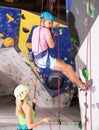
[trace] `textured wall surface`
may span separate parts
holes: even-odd
[[[89,30],[88,27],[89,25],[90,24],[91,27],[94,23],[96,19],[99,14],[99,1],[95,0],[91,0],[90,2],[90,6],[91,12],[89,14],[91,16],[90,19],[90,23],[89,23],[88,12],[87,9],[88,11],[87,3],[88,5],[88,1],[84,0],[72,0],[71,10],[69,15],[68,24],[70,29],[71,37],[72,38],[76,39],[74,41],[73,39],[73,44],[75,51],[76,55],[77,53],[77,52],[80,47],[85,39],[87,34]]]
[[[96,57],[99,55],[99,41],[98,37],[99,33],[98,27],[99,29],[99,14],[91,29],[91,31],[84,41],[76,57],[77,73],[78,73],[80,78],[81,78],[83,82],[86,82],[88,79],[88,83],[90,83],[89,88],[89,90],[87,92],[79,91],[79,97],[81,113],[82,123],[83,128],[81,129],[84,130],[86,126],[88,130],[90,129],[94,130],[98,130],[99,128],[98,120],[99,120],[99,87],[99,59],[98,61]],[[86,78],[87,77],[82,74],[83,67],[84,68],[86,67],[87,69],[87,75],[89,75],[87,80]],[[91,32],[91,36],[90,38],[90,34]],[[86,116],[86,120],[85,118]],[[89,39],[91,40],[88,40]]]

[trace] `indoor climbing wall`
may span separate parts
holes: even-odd
[[[99,122],[98,124],[99,118],[99,72],[99,60],[97,60],[97,56],[99,55],[99,41],[98,37],[99,31],[98,32],[99,24],[99,14],[95,21],[91,29],[91,30],[86,37],[76,57],[76,63],[77,73],[78,73],[80,78],[81,78],[83,82],[87,82],[88,83],[87,86],[89,89],[88,91],[80,91],[79,89],[79,98],[81,114],[82,123],[81,126],[82,130],[99,130]]]
[[[2,87],[2,91],[0,88],[0,93],[3,94],[13,94],[13,91],[17,84],[25,83],[26,84],[30,86],[32,93],[32,99],[33,97],[35,84],[37,88],[37,98],[39,98],[39,102],[38,100],[39,106],[47,107],[51,107],[53,104],[53,99],[55,104],[57,105],[57,100],[52,98],[58,95],[57,91],[57,86],[54,87],[56,87],[53,91],[53,89],[49,89],[45,84],[44,77],[45,79],[49,76],[48,75],[52,74],[52,76],[58,76],[58,72],[56,72],[49,70],[41,70],[40,73],[39,73],[34,64],[34,63],[29,61],[28,56],[28,55],[31,50],[31,44],[26,42],[33,26],[38,25],[39,25],[39,15],[34,14],[24,10],[17,9],[5,7],[0,7],[0,58],[0,71],[2,75],[1,79],[2,83],[0,85]],[[60,51],[61,55],[60,56],[64,61],[70,64],[75,68],[75,65],[74,60],[72,57],[72,47],[70,39],[69,31],[67,27],[61,24],[60,25],[60,30],[57,25],[58,25],[56,21],[54,24],[54,30],[55,34],[56,42],[57,43],[54,49],[55,50],[50,50],[50,52],[53,56],[57,57],[59,52],[58,47],[58,38],[57,40],[58,34],[61,39],[60,44],[61,44]],[[61,102],[61,106],[68,105],[70,105],[71,100],[72,100],[73,95],[72,91],[70,95],[66,95],[66,88],[71,87],[71,82],[65,77],[61,73],[62,79],[63,80],[64,78],[64,82],[62,82],[62,89],[59,91],[62,93],[60,98],[62,99]],[[6,81],[5,83],[5,79],[4,75],[6,75]],[[40,99],[43,99],[42,102]],[[5,90],[6,87],[6,92]]]

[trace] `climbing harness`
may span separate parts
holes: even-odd
[[[39,66],[37,64],[37,60],[41,59],[42,58],[47,54],[46,66],[46,68],[50,68],[50,61],[49,54],[46,53],[48,53],[48,50],[46,50],[36,55],[33,54],[33,52],[29,53],[29,55],[28,56],[30,61],[35,63],[36,66]]]

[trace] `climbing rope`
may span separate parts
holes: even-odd
[[[36,87],[37,83],[37,79],[36,78],[34,85],[34,99],[36,99],[36,95],[37,91]],[[48,117],[46,113],[45,115],[45,113],[42,109],[41,111],[41,107],[40,109],[39,106],[36,104],[33,104],[33,107],[35,107],[35,105],[36,105],[38,109],[40,112],[41,113],[45,116]],[[38,54],[39,52],[39,46],[41,46],[40,43],[40,30],[39,28],[39,33],[38,44],[39,42],[38,47]],[[43,8],[44,0],[42,0],[41,11],[40,16],[43,10]],[[49,122],[50,128],[50,130],[52,130],[51,125],[51,121]],[[40,25],[41,27],[41,23],[40,21]]]
[[[36,110],[36,106],[38,108],[39,112],[43,115],[45,116],[43,117],[48,117],[48,115],[36,104],[38,103],[34,104],[36,103],[33,103],[33,110],[37,111]],[[34,80],[33,86],[34,84],[34,99],[38,99],[36,97],[37,89],[36,91],[37,82],[37,78],[35,82]],[[50,130],[52,130],[51,124],[51,120],[49,123],[50,127]]]
[[[88,20],[87,18],[88,22],[88,31],[87,29],[88,32],[87,41],[86,56],[86,68],[88,71],[88,65],[89,67],[90,76],[89,79],[91,80],[86,79],[87,84],[91,85],[89,86],[90,88],[90,107],[89,105],[90,109],[90,130],[92,130],[92,106],[91,108],[92,104],[92,94],[91,90],[92,84],[92,72],[91,61],[92,63],[91,58],[91,23],[90,12],[91,14],[90,10],[91,12],[90,7],[91,2],[92,1],[88,0],[88,11],[87,9],[88,13],[87,11],[88,15]],[[87,130],[87,124],[88,120],[87,116],[88,112],[87,114],[88,108],[87,100],[88,102],[87,96],[88,94],[86,89],[85,94],[85,119],[84,126],[84,130]]]
[[[58,28],[58,57],[60,60],[60,0],[57,0],[57,14]],[[61,129],[60,124],[61,126],[60,114],[61,110],[60,109],[60,79],[58,77],[58,104],[57,117],[59,128],[59,130]],[[58,72],[58,76],[60,76],[60,72]]]
[[[58,28],[58,58],[60,58],[60,36],[59,32],[60,28],[60,0],[57,0],[57,14]],[[60,116],[60,81],[58,77],[58,106],[57,115],[57,119],[59,126],[59,130],[60,130],[60,123],[61,125]],[[53,10],[54,4],[54,0],[51,1],[50,11],[52,12]],[[58,71],[58,75],[61,75],[59,73]],[[42,8],[43,8],[43,7],[42,6]]]
[[[50,8],[50,12],[53,12],[54,4],[54,0],[51,0]]]

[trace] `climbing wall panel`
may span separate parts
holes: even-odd
[[[99,55],[99,41],[98,36],[99,20],[99,16],[98,16],[91,29],[91,33],[90,31],[92,37],[90,37],[91,42],[92,43],[88,42],[89,35],[88,34],[80,49],[76,57],[76,61],[77,73],[78,73],[80,78],[81,78],[83,82],[86,82],[86,76],[82,74],[83,67],[84,69],[87,65],[87,71],[88,69],[87,76],[89,72],[88,81],[88,82],[92,84],[89,87],[89,91],[88,89],[87,93],[84,91],[80,91],[79,89],[79,99],[80,105],[82,126],[82,130],[98,130],[99,128],[99,122],[98,124],[99,118],[99,72],[99,60],[96,59],[97,55]],[[88,56],[87,54],[88,51]],[[90,82],[91,81],[93,82]]]
[[[18,41],[19,31],[20,20],[21,10],[17,9],[15,10],[14,8],[10,8],[0,7],[0,47],[4,48],[5,47],[10,47],[15,46],[13,47],[17,46]]]

